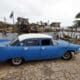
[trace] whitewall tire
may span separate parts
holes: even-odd
[[[18,57],[14,58],[11,59],[11,64],[15,66],[17,66],[21,64],[22,64],[23,60],[22,58]]]

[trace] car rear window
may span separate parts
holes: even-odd
[[[50,40],[52,39],[43,39],[41,43],[43,47],[44,46],[49,46],[53,45],[52,41]]]

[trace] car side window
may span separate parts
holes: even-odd
[[[52,39],[43,39],[41,43],[43,47],[44,46],[49,46],[53,45],[52,41],[50,40]]]
[[[39,41],[34,39],[30,39],[32,40],[26,40],[26,46],[39,46]]]

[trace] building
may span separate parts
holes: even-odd
[[[59,30],[60,28],[60,24],[62,23],[58,22],[52,22],[50,25],[50,27],[54,30]]]

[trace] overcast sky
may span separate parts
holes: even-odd
[[[73,21],[75,16],[79,11],[80,13],[80,0],[0,0],[0,20],[4,20],[4,15],[6,18],[7,22],[11,22],[13,21],[9,18],[11,11],[14,11],[15,22],[16,22],[16,18],[19,16],[27,18],[31,19],[30,20],[30,22],[34,22],[41,21],[41,20],[45,22],[47,22],[49,20],[50,22],[54,22],[58,21],[56,22],[61,22],[62,25],[60,26],[68,26],[73,24]]]

